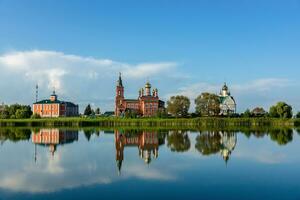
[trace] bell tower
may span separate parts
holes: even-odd
[[[124,86],[123,88],[121,73],[119,73],[119,77],[117,83],[116,89],[115,106],[115,114],[116,116],[120,116],[121,112],[122,110],[123,112],[123,108],[124,92]]]

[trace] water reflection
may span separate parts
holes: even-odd
[[[218,131],[208,131],[206,132],[200,133],[196,138],[196,142],[195,147],[202,155],[206,155],[207,156],[213,154],[220,153],[227,165],[227,163],[231,154],[235,148],[237,143],[237,137],[236,133],[232,132]]]
[[[16,142],[24,140],[29,140],[31,135],[31,130],[29,129],[17,129],[13,128],[9,129],[1,129],[0,127],[0,138],[1,144],[8,140],[14,142]]]
[[[167,146],[172,150],[170,151],[177,152],[185,152],[189,150],[191,146],[191,142],[188,135],[187,131],[177,130],[171,130],[173,131],[169,131],[167,138],[167,142],[168,140]]]
[[[195,184],[201,185],[200,180],[206,180],[204,184],[209,184],[211,179],[215,183],[222,182],[221,177],[225,177],[229,174],[247,178],[244,174],[237,174],[246,167],[256,170],[260,177],[264,177],[264,165],[278,165],[277,168],[267,168],[273,170],[272,174],[280,174],[280,170],[286,167],[293,173],[292,162],[295,167],[300,167],[298,135],[291,129],[268,129],[220,130],[200,130],[196,131],[178,130],[109,130],[103,131],[98,128],[92,128],[80,130],[62,129],[12,129],[0,129],[1,154],[0,167],[0,189],[19,192],[41,193],[56,192],[61,190],[113,184],[117,182],[121,185],[139,181],[150,182],[155,185],[156,181],[161,184],[182,183],[184,179],[191,181],[191,187],[183,187],[192,189]],[[230,166],[224,168],[223,159],[226,164],[230,160]],[[184,182],[183,186],[189,186],[188,182]],[[33,158],[39,162],[33,163]],[[236,184],[233,179],[231,184]],[[300,134],[300,129],[296,131]]]
[[[124,159],[124,148],[127,147],[137,147],[138,151],[138,154],[141,159],[143,159],[146,164],[150,164],[150,162],[158,157],[158,154],[159,146],[164,144],[164,138],[160,138],[158,137],[158,133],[155,131],[142,131],[139,133],[132,132],[128,131],[123,132],[118,130],[115,130],[114,135],[115,133],[115,139],[116,157],[116,161],[119,174],[121,173],[122,163]]]
[[[41,129],[37,131],[35,130],[33,131],[32,140],[32,141],[35,145],[35,162],[37,159],[37,150],[36,145],[48,146],[50,152],[53,157],[57,147],[57,145],[61,145],[69,143],[71,143],[78,140],[78,131],[74,130],[61,130],[57,128],[53,129],[48,128],[50,129]]]

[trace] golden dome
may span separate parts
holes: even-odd
[[[148,80],[146,84],[145,83],[145,88],[151,88],[151,85]]]

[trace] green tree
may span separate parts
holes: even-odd
[[[138,116],[138,112],[135,110],[131,109],[127,109],[124,114],[124,117],[127,118],[137,118]]]
[[[35,113],[31,116],[31,119],[40,119],[41,117],[39,114]]]
[[[202,116],[215,116],[219,114],[220,112],[220,99],[217,95],[209,93],[202,93],[202,94],[198,96],[195,100],[196,108],[196,113],[200,114]]]
[[[98,107],[95,111],[96,116],[97,115],[100,115],[100,108]]]
[[[184,117],[188,116],[188,112],[190,107],[190,102],[189,98],[185,96],[180,95],[178,96],[172,96],[168,102],[167,100],[167,110],[172,116],[177,117]]]
[[[157,114],[156,112],[156,117],[161,118],[167,118],[168,116],[168,115],[165,109],[158,109]]]
[[[292,108],[291,106],[284,102],[278,102],[277,104],[271,107],[270,106],[270,110],[269,113],[270,117],[279,118],[292,118],[293,115]]]
[[[277,107],[275,106],[271,106],[269,112],[269,116],[275,118],[279,118],[279,115],[277,111]]]
[[[31,107],[28,105],[13,104],[9,106],[7,105],[3,108],[0,114],[0,118],[5,119],[13,119],[18,118],[16,119],[29,118],[32,114]]]
[[[177,131],[172,131],[167,137],[167,146],[172,150],[170,151],[179,152],[184,152],[189,150],[191,145],[191,143],[188,135],[187,132]]]
[[[296,118],[299,119],[300,119],[300,113],[299,111],[296,115]]]
[[[25,117],[26,115],[26,111],[23,109],[19,109],[17,110],[15,115],[17,119],[23,119],[27,117]]]
[[[252,114],[248,108],[242,115],[242,116],[246,118],[250,118],[252,115]]]
[[[0,114],[0,118],[3,119],[9,119],[10,117],[8,109],[8,106],[5,106],[1,112]]]
[[[90,104],[88,104],[84,111],[84,115],[89,116],[92,114],[92,110]]]
[[[27,106],[22,106],[21,108],[17,109],[15,113],[15,117],[18,119],[21,119],[30,118],[32,114],[31,108]]]

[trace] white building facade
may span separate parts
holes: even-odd
[[[236,112],[236,103],[234,99],[231,95],[227,85],[224,82],[224,85],[221,90],[220,93],[219,98],[220,96],[220,115],[226,115],[235,114]]]

